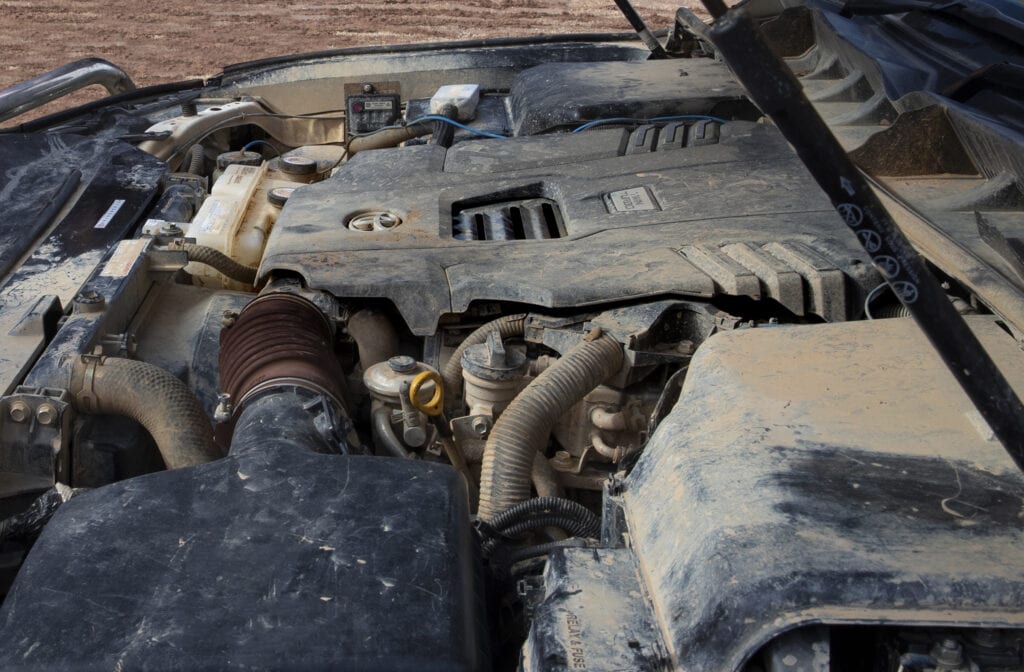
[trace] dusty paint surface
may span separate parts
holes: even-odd
[[[625,497],[631,538],[672,656],[686,670],[739,669],[747,656],[781,630],[808,622],[998,623],[1019,625],[1024,573],[1018,559],[1024,543],[1021,527],[1024,480],[910,319],[735,331],[711,337],[693,358],[679,402],[657,431],[627,483]],[[1012,338],[986,317],[968,318],[982,343],[1018,391],[1023,388],[1021,352]]]
[[[225,65],[275,56],[348,47],[548,34],[560,32],[629,31],[629,26],[610,0],[522,0],[518,2],[487,0],[465,3],[412,0],[405,2],[378,0],[356,4],[253,2],[235,0],[213,3],[199,3],[177,0],[156,4],[87,0],[70,4],[56,0],[0,0],[0,46],[5,58],[0,70],[0,89],[67,62],[92,56],[105,58],[124,68],[139,86],[217,74]],[[679,4],[700,8],[698,0],[641,0],[635,4],[652,29],[669,27]],[[103,91],[97,86],[73,98],[80,103],[100,96]],[[51,103],[50,112],[62,107]]]

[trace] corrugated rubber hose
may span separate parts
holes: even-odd
[[[358,136],[351,139],[347,146],[347,155],[350,157],[361,151],[396,147],[403,142],[419,137],[430,134],[434,127],[430,124],[418,124],[414,126],[405,126],[397,128],[383,130],[363,136]]]
[[[490,333],[497,331],[503,340],[510,338],[523,336],[525,328],[526,314],[503,316],[480,327],[467,336],[451,356],[442,372],[442,377],[446,399],[452,400],[462,396],[462,388],[463,375],[461,359],[463,354],[470,346],[486,343]]]
[[[196,175],[203,175],[202,171],[205,163],[204,149],[201,144],[197,143],[190,148],[187,157],[187,172]]]
[[[484,451],[478,516],[488,522],[505,510],[530,497],[531,471],[536,453],[545,446],[554,423],[588,393],[622,366],[623,356],[621,345],[609,335],[602,335],[595,339],[582,342],[533,380],[508,406],[495,424],[485,445]]]
[[[228,278],[249,285],[254,285],[257,275],[257,268],[244,265],[239,263],[212,247],[190,243],[184,243],[183,248],[186,252],[189,261],[210,266]]]
[[[215,444],[210,423],[191,390],[180,380],[164,370],[146,362],[110,357],[79,359],[72,369],[71,389],[72,399],[76,410],[83,413],[123,416],[135,420],[150,433],[167,467],[171,469],[205,463],[220,458],[222,454]]]

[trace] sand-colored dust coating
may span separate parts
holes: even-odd
[[[65,1],[0,0],[0,89],[71,61],[87,57],[104,57],[124,69],[141,86],[216,74],[226,65],[268,57],[348,47],[548,34],[564,32],[627,31],[631,29],[611,0],[477,0],[464,3],[424,0],[374,0],[356,3],[278,2],[229,0],[200,3],[183,0],[170,0],[160,3],[108,2],[97,0]],[[670,27],[679,0],[641,0],[636,7],[652,29]],[[100,87],[91,87],[69,99],[78,104],[104,95]],[[684,5],[700,8],[699,0],[682,0]],[[65,105],[52,104],[44,111],[55,111]]]

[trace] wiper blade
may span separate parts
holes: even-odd
[[[847,0],[840,11],[841,15],[848,18],[857,15],[882,15],[918,11],[940,14],[954,17],[973,27],[991,34],[1002,37],[1019,45],[1024,45],[1024,22],[1006,15],[988,3],[975,0],[955,0],[951,2],[937,2],[926,0]]]

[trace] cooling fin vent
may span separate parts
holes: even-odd
[[[499,241],[557,239],[565,236],[563,220],[559,207],[554,201],[544,198],[532,198],[463,208],[453,207],[452,239],[463,241]]]

